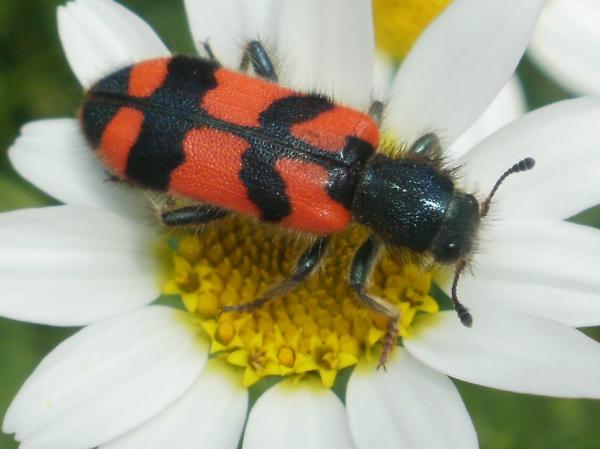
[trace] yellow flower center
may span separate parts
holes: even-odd
[[[178,273],[175,277],[175,281],[180,289],[184,292],[189,293],[195,292],[200,286],[200,281],[198,276],[196,272],[190,271],[185,271]]]
[[[377,45],[382,51],[399,60],[404,58],[426,26],[449,4],[451,0],[373,0],[375,31]]]
[[[268,288],[288,277],[307,243],[296,236],[275,231],[272,227],[239,217],[230,217],[205,227],[202,232],[180,238],[176,249],[171,250],[172,269],[163,289],[164,293],[180,295],[186,309],[195,315],[211,343],[210,353],[229,364],[243,369],[243,386],[249,386],[266,376],[300,376],[317,373],[326,387],[332,386],[339,371],[360,362],[372,363],[378,360],[387,324],[386,318],[371,311],[359,302],[346,281],[352,255],[368,235],[364,229],[354,226],[334,237],[328,252],[321,265],[312,276],[289,293],[249,312],[222,312],[222,306],[252,302]],[[371,276],[369,293],[383,298],[395,305],[401,313],[399,336],[409,335],[414,317],[419,313],[436,313],[439,306],[429,294],[433,275],[413,264],[385,254]]]

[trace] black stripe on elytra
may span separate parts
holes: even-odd
[[[205,94],[209,91],[217,87],[217,81],[215,76],[215,72],[218,68],[218,64],[213,62],[202,59],[179,55],[173,57],[169,63],[167,76],[161,87],[155,91],[148,101],[150,103],[155,103],[184,112],[195,114],[199,114],[203,113],[200,104]]]
[[[97,94],[96,97],[119,106],[129,106],[144,111],[155,111],[175,118],[193,123],[198,127],[202,126],[232,134],[249,141],[259,141],[269,139],[274,146],[285,147],[288,156],[312,161],[324,166],[337,165],[347,165],[347,161],[337,153],[321,149],[293,136],[287,132],[274,133],[272,128],[268,132],[263,128],[239,125],[214,118],[204,111],[192,113],[163,105],[154,104],[146,99],[134,98],[121,95]]]
[[[277,222],[289,215],[292,210],[290,201],[285,191],[285,182],[275,168],[275,163],[279,158],[281,152],[269,145],[268,140],[256,140],[251,145],[242,155],[240,177],[246,188],[248,198],[261,210],[261,218],[266,221]]]
[[[334,108],[334,104],[324,96],[314,95],[293,95],[275,101],[264,111],[260,115],[259,120],[261,127],[268,130],[274,127],[289,131],[293,125],[316,118],[322,113]]]
[[[262,219],[274,222],[280,221],[290,214],[292,210],[291,204],[286,192],[285,182],[275,168],[276,160],[285,155],[289,155],[288,146],[285,142],[292,139],[290,128],[294,125],[315,118],[323,112],[331,109],[335,106],[326,98],[316,95],[294,95],[277,100],[261,113],[259,118],[260,128],[265,136],[260,139],[252,138],[248,139],[251,144],[250,148],[242,154],[242,165],[240,176],[246,188],[249,199],[260,209]],[[273,141],[266,136],[270,136],[279,141],[283,141],[283,145],[273,145]]]
[[[184,121],[176,120],[158,112],[145,110],[142,127],[138,137],[128,156],[126,171],[126,177],[146,187],[156,190],[168,190],[171,173],[185,161],[182,144],[186,134],[196,126]]]
[[[358,181],[360,175],[365,166],[367,161],[375,150],[370,144],[362,139],[350,135],[342,152],[342,157],[349,165],[342,167],[335,167],[329,170],[329,178],[327,191],[330,197],[351,211],[354,194]]]
[[[83,131],[90,144],[93,149],[97,149],[99,145],[104,131],[106,127],[114,117],[122,105],[116,104],[96,95],[99,92],[122,95],[127,93],[129,78],[131,67],[128,67],[106,77],[102,79],[92,86],[88,92],[81,112],[81,122]]]
[[[248,139],[252,144],[242,157],[241,179],[246,187],[248,196],[261,211],[263,219],[270,221],[280,221],[291,213],[292,207],[286,192],[285,182],[275,168],[276,161],[282,157],[300,158],[306,160],[311,160],[307,152],[303,151],[298,155],[291,154],[290,148],[308,146],[307,142],[300,141],[291,134],[292,126],[315,118],[334,107],[330,101],[323,97],[315,95],[286,97],[273,103],[260,116],[261,129],[267,138],[259,139]],[[333,164],[322,159],[313,159],[312,161],[326,168],[329,172],[328,193],[331,198],[350,210],[358,177],[366,161],[374,151],[373,147],[363,140],[355,137],[349,137],[340,155],[342,164]],[[273,145],[273,141],[282,142],[282,145]]]
[[[101,93],[104,94],[114,94],[127,95],[130,75],[133,66],[129,66],[111,74],[103,78],[92,86],[89,91],[89,95],[93,95]]]
[[[185,161],[183,143],[188,132],[197,127],[198,123],[181,117],[169,115],[160,110],[142,108],[145,114],[141,132],[128,157],[126,173],[129,178],[147,187],[157,190],[168,190],[171,173]],[[150,104],[159,104],[191,114],[201,114],[200,104],[204,95],[218,85],[215,76],[216,64],[196,58],[176,56],[169,63],[167,76],[162,86],[156,90],[148,100]]]
[[[81,114],[81,125],[84,135],[87,139],[92,149],[96,150],[99,147],[104,130],[117,113],[122,106],[118,104],[98,98],[95,98],[86,100],[82,107]]]

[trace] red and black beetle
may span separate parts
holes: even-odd
[[[120,70],[99,81],[87,92],[81,115],[81,124],[86,137],[111,173],[143,187],[198,201],[198,205],[163,211],[161,217],[164,224],[170,226],[197,224],[220,218],[232,212],[250,215],[292,229],[319,235],[317,239],[300,257],[291,278],[275,286],[251,303],[228,307],[224,310],[248,310],[284,293],[309,276],[321,260],[331,236],[354,221],[369,227],[373,233],[356,252],[350,270],[349,282],[365,304],[389,318],[388,335],[380,360],[384,363],[395,341],[398,312],[389,303],[365,293],[365,285],[382,244],[403,247],[419,253],[430,253],[437,262],[456,265],[452,299],[463,325],[471,326],[472,316],[458,300],[456,290],[458,278],[472,250],[481,217],[487,213],[490,200],[501,182],[510,174],[532,168],[535,161],[528,158],[516,164],[501,177],[481,207],[474,195],[459,191],[450,172],[442,169],[440,144],[434,133],[419,138],[404,155],[394,159],[378,152],[380,132],[378,124],[367,114],[335,104],[324,96],[296,92],[278,85],[274,67],[259,41],[248,43],[241,71],[252,63],[257,78],[220,67],[207,46],[211,59],[177,56],[146,61]],[[371,111],[380,110],[381,104],[375,104]]]

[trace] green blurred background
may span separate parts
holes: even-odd
[[[0,0],[0,211],[56,204],[53,200],[21,180],[11,168],[6,156],[6,150],[17,135],[20,126],[30,120],[53,117],[74,116],[81,98],[81,91],[62,54],[56,29],[55,7],[63,1],[53,0]],[[501,392],[464,383],[457,382],[478,431],[482,449],[518,448],[539,449],[600,449],[600,401],[554,399]],[[42,358],[63,339],[73,333],[76,329],[60,329],[0,319],[0,412],[2,416],[19,387]],[[122,3],[139,13],[153,25],[171,49],[180,52],[192,52],[192,46],[181,1],[123,0]],[[525,58],[518,70],[526,88],[529,104],[532,109],[571,96],[549,80]],[[600,228],[600,209],[596,208],[579,215],[572,220]],[[18,447],[10,436],[0,435],[0,449],[10,449]],[[587,334],[600,341],[600,328],[584,330]]]

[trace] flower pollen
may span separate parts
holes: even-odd
[[[315,273],[289,293],[249,312],[222,312],[224,306],[251,302],[272,286],[288,277],[306,243],[288,234],[274,232],[272,228],[241,217],[231,217],[204,228],[200,234],[189,235],[179,239],[177,248],[171,252],[172,271],[162,291],[168,294],[179,294],[187,311],[197,316],[199,324],[210,341],[210,353],[230,365],[243,369],[243,385],[247,387],[267,376],[303,376],[309,373],[319,375],[322,385],[331,388],[339,371],[362,362],[370,362],[378,358],[388,319],[375,313],[360,303],[347,283],[347,274],[353,254],[368,234],[364,229],[354,226],[334,237],[328,253]],[[437,303],[429,294],[433,275],[411,263],[401,263],[397,256],[385,255],[374,271],[369,293],[386,299],[400,309],[399,336],[409,336],[413,320],[418,313],[434,313],[438,311]]]

